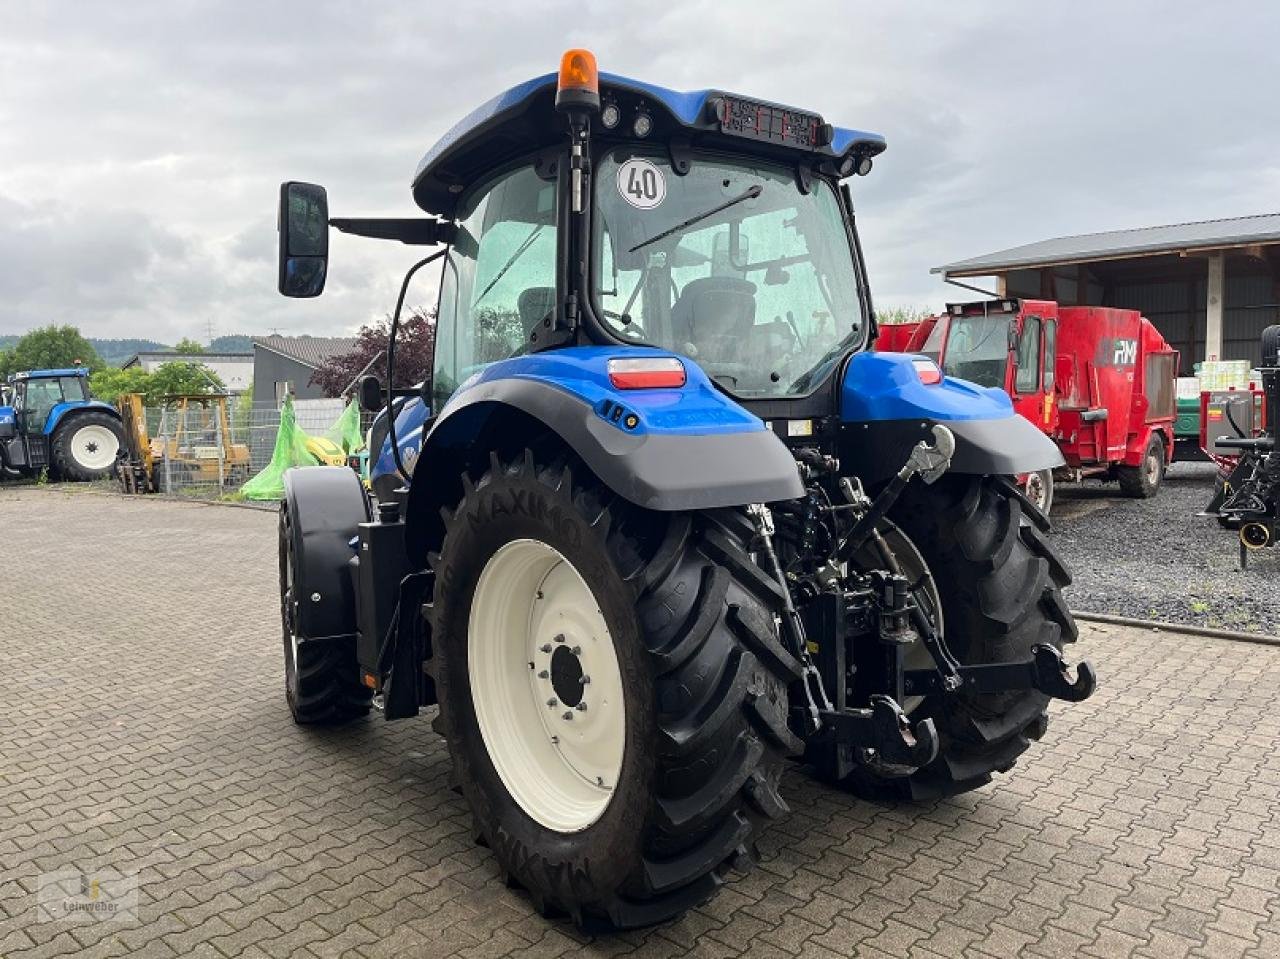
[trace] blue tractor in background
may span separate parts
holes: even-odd
[[[120,414],[111,405],[90,398],[87,370],[81,367],[15,373],[0,391],[0,474],[16,477],[38,475],[47,469],[59,480],[88,481],[112,475],[124,435]]]
[[[425,219],[330,219],[324,188],[295,181],[281,185],[279,288],[286,296],[318,296],[328,273],[328,229],[439,248],[412,267],[401,288],[388,349],[389,385],[362,383],[365,407],[376,408],[372,499],[350,470],[290,470],[280,516],[279,567],[287,702],[298,723],[338,722],[377,708],[394,720],[433,705],[478,837],[539,907],[589,926],[630,927],[666,920],[708,898],[729,869],[749,866],[758,828],[788,811],[779,784],[789,757],[854,793],[879,798],[941,797],[982,786],[1046,733],[1048,700],[1087,698],[1096,680],[1087,662],[1072,675],[1060,652],[1077,634],[1062,594],[1070,576],[1046,537],[1048,521],[1007,478],[1061,464],[1056,446],[1014,411],[1005,393],[946,377],[925,357],[869,351],[876,329],[849,185],[886,146],[879,135],[832,126],[815,113],[718,91],[684,93],[598,71],[589,51],[569,51],[557,73],[520,83],[458,122],[420,162],[411,189]],[[441,266],[433,375],[424,386],[394,386],[397,322],[412,275],[432,262]]]

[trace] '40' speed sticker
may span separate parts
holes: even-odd
[[[666,186],[662,171],[652,161],[637,158],[626,161],[619,168],[617,174],[617,188],[621,196],[634,207],[641,209],[652,209],[660,205],[665,198]]]

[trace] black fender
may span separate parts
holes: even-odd
[[[350,542],[357,534],[357,526],[370,520],[369,501],[355,471],[345,468],[315,466],[290,469],[284,474],[284,502],[291,517],[295,576],[298,588],[296,620],[299,636],[311,639],[356,635],[357,614],[353,583],[347,564],[353,555]]]
[[[1015,414],[995,419],[949,420],[914,419],[843,423],[840,430],[839,455],[843,472],[859,476],[867,486],[873,486],[885,481],[902,466],[914,445],[921,440],[932,442],[931,429],[936,423],[946,427],[955,435],[956,447],[950,466],[950,472],[966,474],[1018,475],[1061,466],[1066,464],[1057,445],[1025,417]]]
[[[796,461],[785,445],[771,430],[691,435],[627,432],[601,418],[586,401],[540,380],[512,377],[480,384],[448,404],[424,440],[415,468],[408,502],[407,539],[412,559],[418,550],[435,548],[442,535],[438,515],[441,506],[451,507],[461,497],[461,475],[487,467],[490,451],[512,456],[549,432],[578,456],[603,484],[628,501],[647,509],[664,512],[708,509],[799,498],[804,495]]]

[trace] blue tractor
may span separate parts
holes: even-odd
[[[869,351],[877,332],[848,184],[886,147],[879,135],[833,126],[812,112],[714,90],[685,93],[598,71],[589,51],[571,50],[555,73],[514,86],[453,126],[419,163],[411,188],[424,219],[330,219],[324,189],[295,181],[281,186],[279,288],[287,297],[319,295],[328,271],[328,229],[437,247],[405,276],[396,321],[412,274],[432,262],[441,267],[433,376],[418,388],[362,383],[365,406],[378,407],[371,499],[350,470],[290,470],[280,517],[280,581],[287,702],[298,723],[341,722],[375,707],[394,720],[433,705],[479,840],[539,908],[593,927],[623,928],[667,920],[711,896],[728,870],[750,865],[757,829],[788,812],[779,786],[788,758],[858,795],[885,798],[946,796],[985,785],[1046,732],[1049,699],[1084,700],[1096,682],[1087,662],[1070,671],[1060,652],[1077,634],[1062,594],[1070,575],[1046,537],[1048,522],[1008,479],[1062,463],[1055,445],[1014,412],[1005,393],[948,378],[926,357]],[[395,320],[387,360],[394,385]]]
[[[36,476],[48,468],[56,478],[75,481],[88,481],[112,475],[124,435],[119,412],[110,405],[90,398],[87,370],[81,367],[35,370],[13,374],[0,392],[0,474],[11,476]]]

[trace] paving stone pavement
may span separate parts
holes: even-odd
[[[490,852],[471,843],[466,805],[446,784],[447,753],[426,720],[384,723],[377,715],[348,728],[314,731],[294,727],[284,703],[275,593],[275,520],[270,513],[54,490],[1,488],[0,657],[7,683],[0,699],[0,958],[60,956],[461,956],[991,956],[1280,956],[1280,719],[1280,648],[1105,627],[1085,627],[1079,649],[1099,666],[1101,688],[1080,706],[1054,705],[1049,735],[1008,776],[974,794],[915,806],[874,806],[821,787],[796,769],[784,785],[794,814],[762,838],[763,862],[704,907],[665,927],[593,941],[535,914],[520,893],[503,888]],[[135,920],[38,920],[38,875],[65,868],[88,875],[110,868],[139,877]]]

